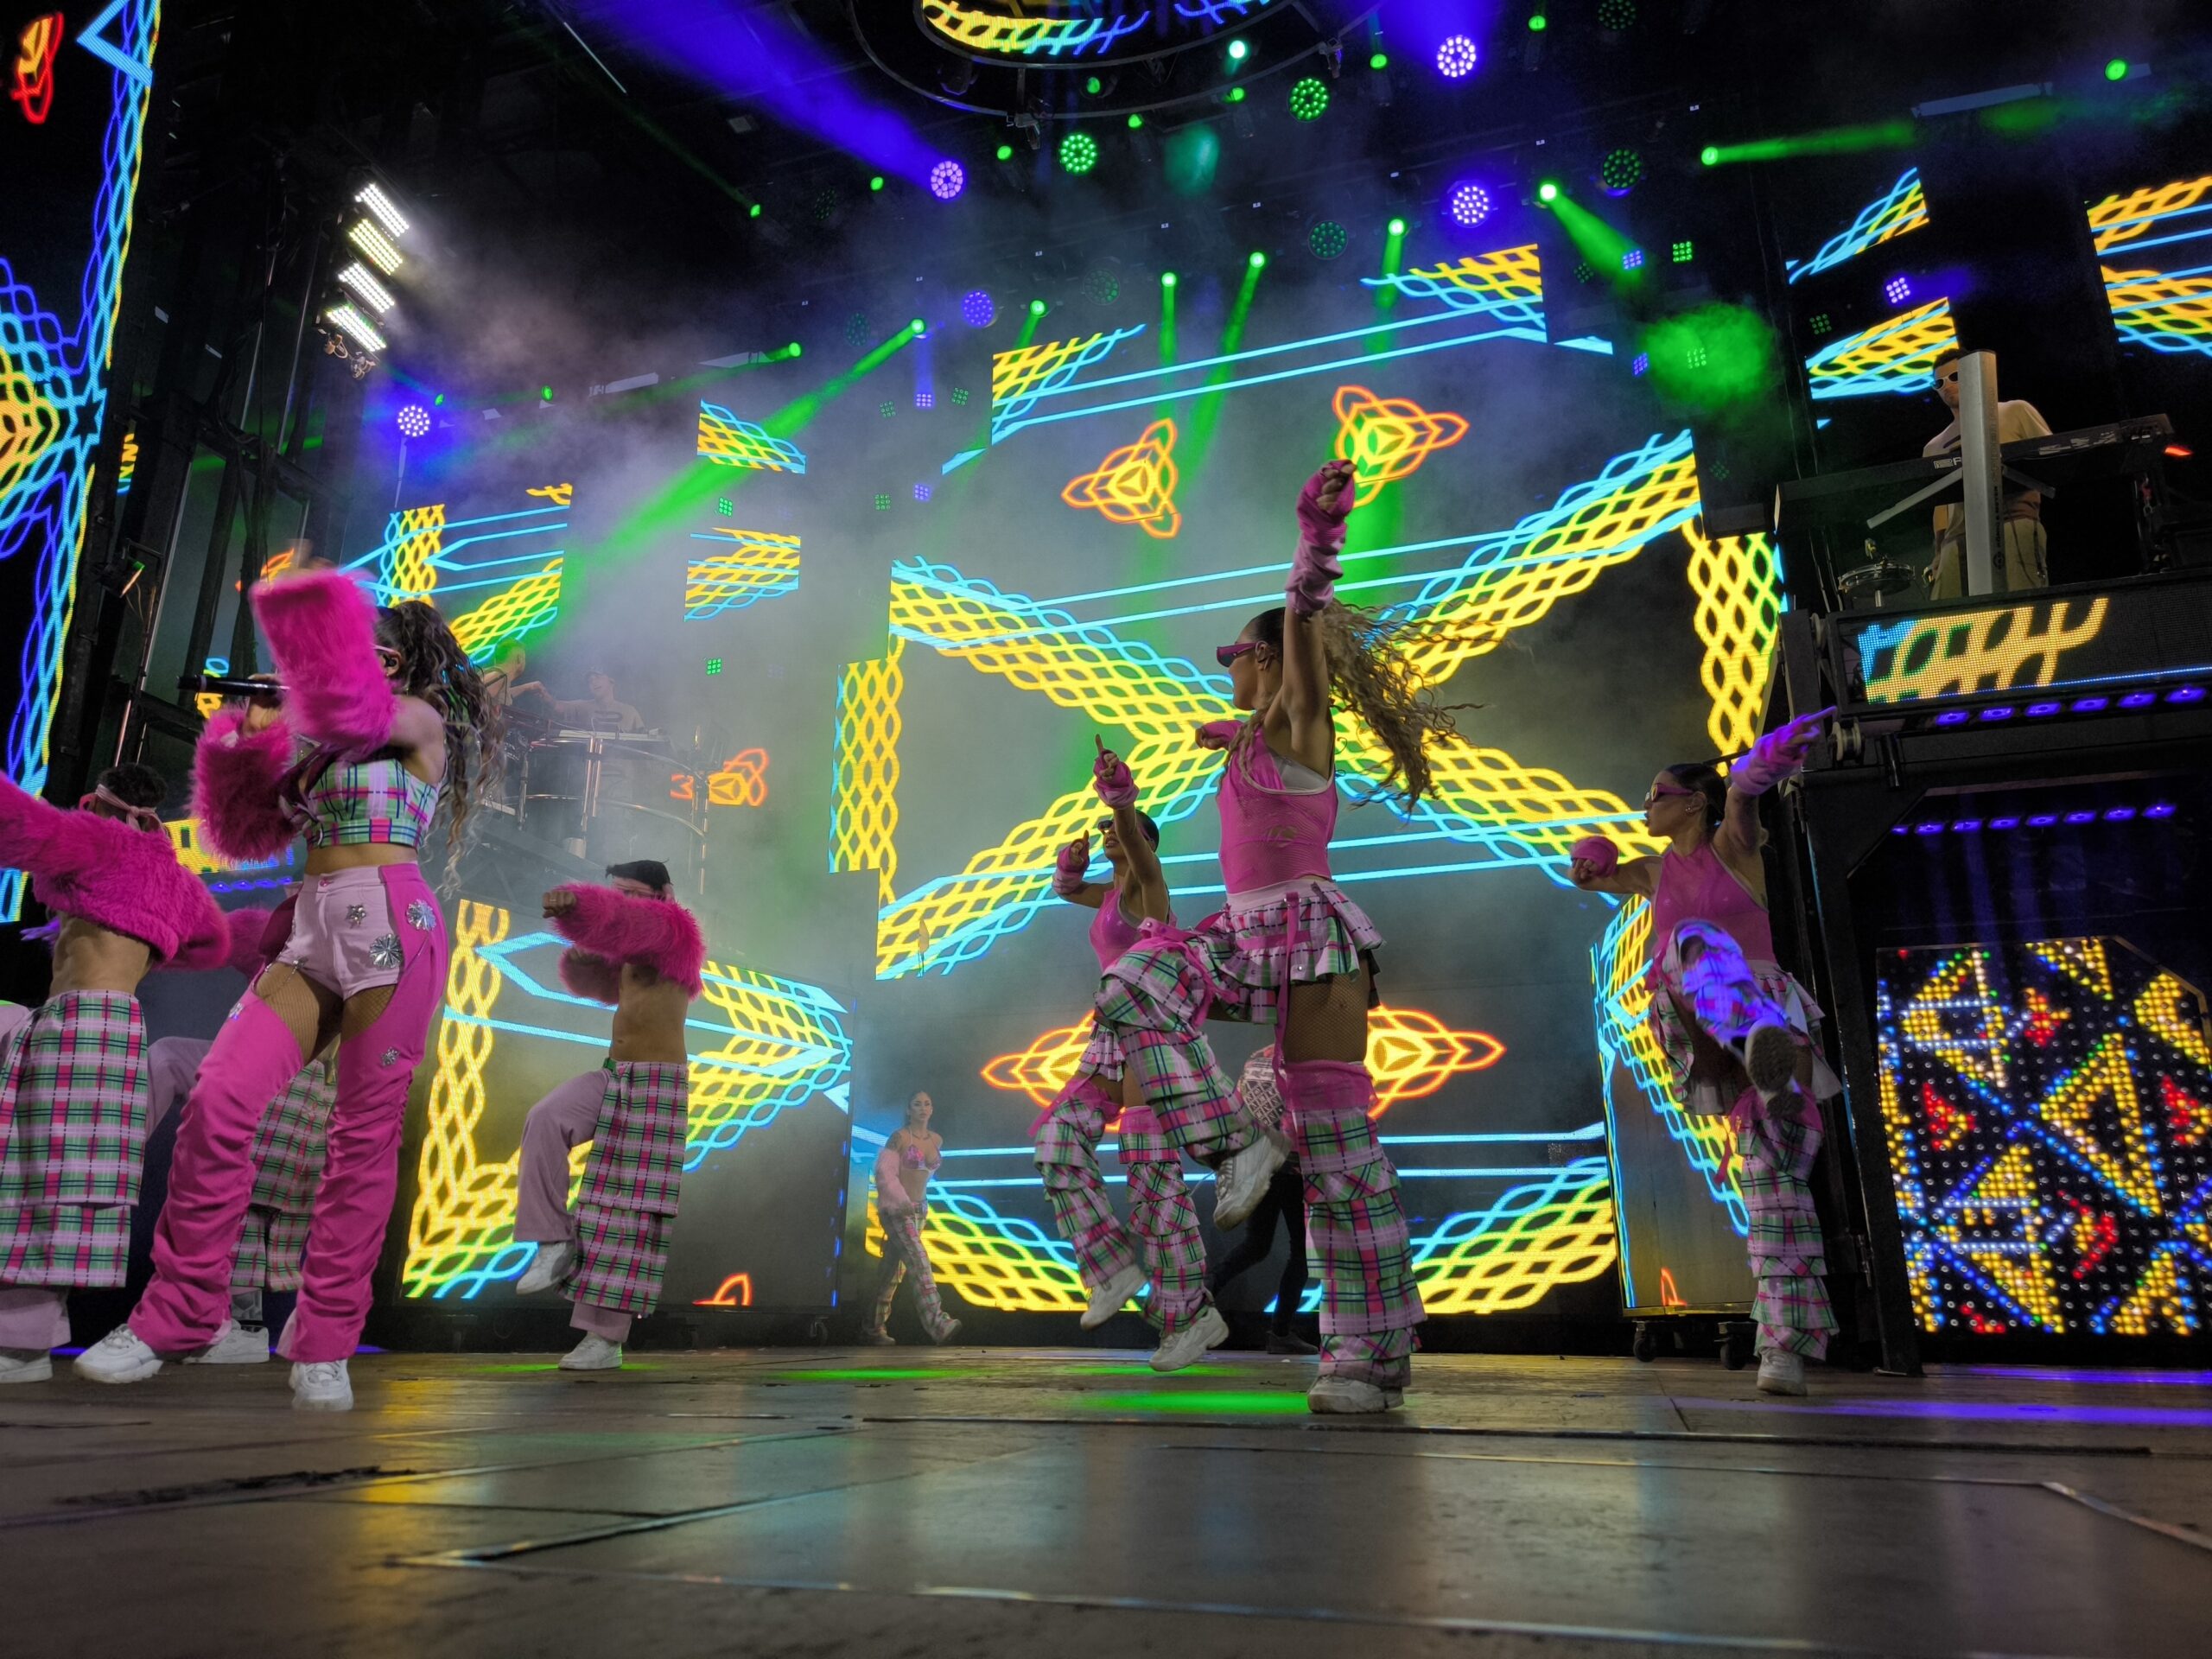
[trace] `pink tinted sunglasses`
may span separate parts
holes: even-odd
[[[1217,646],[1215,652],[1217,663],[1224,668],[1230,667],[1238,658],[1259,649],[1259,641],[1251,641]]]

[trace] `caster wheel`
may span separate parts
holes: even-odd
[[[1634,1358],[1640,1363],[1651,1363],[1656,1358],[1658,1350],[1656,1336],[1647,1324],[1639,1322],[1635,1328],[1631,1351]]]

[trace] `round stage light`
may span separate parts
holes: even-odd
[[[1331,219],[1324,219],[1313,224],[1309,232],[1308,241],[1309,250],[1316,257],[1325,260],[1333,259],[1342,255],[1348,246],[1348,233],[1342,223]]]
[[[1447,79],[1460,79],[1471,73],[1478,63],[1478,49],[1471,37],[1463,34],[1455,34],[1446,37],[1438,48],[1435,61],[1438,72]]]
[[[1251,270],[1255,270],[1264,268],[1268,262],[1268,257],[1264,251],[1255,250],[1249,255],[1248,264]]]
[[[1247,89],[1240,85],[1230,88],[1225,96],[1226,101],[1233,104],[1243,102],[1247,96]]]
[[[1065,170],[1072,175],[1081,175],[1089,173],[1096,165],[1099,158],[1099,149],[1096,141],[1086,131],[1071,131],[1064,137],[1058,149],[1059,160]]]
[[[1720,157],[1719,147],[1708,145],[1700,149],[1700,159],[1702,165],[1708,166],[1716,165]]]
[[[1046,303],[1042,298],[1034,298],[1030,302],[1028,308],[1031,315],[1036,316],[1042,316],[1046,309]]]
[[[1377,51],[1371,54],[1369,61],[1370,69],[1378,72],[1387,68],[1389,60],[1387,53]]]
[[[1464,181],[1453,185],[1447,193],[1445,204],[1446,212],[1452,222],[1464,228],[1472,228],[1485,221],[1492,210],[1492,198],[1480,183],[1471,181]]]
[[[1634,0],[1600,0],[1596,15],[1600,29],[1611,33],[1623,32],[1633,27],[1637,21],[1637,9]]]
[[[396,417],[396,424],[404,437],[410,439],[419,438],[426,435],[431,426],[431,418],[427,410],[419,404],[411,404],[400,408]]]
[[[1095,304],[1109,305],[1119,300],[1119,279],[1111,270],[1102,266],[1094,269],[1086,275],[1084,285],[1086,296]]]
[[[1390,237],[1398,238],[1404,236],[1407,231],[1407,221],[1402,218],[1395,217],[1387,223],[1386,231]]]
[[[868,188],[872,193],[880,193],[885,188],[886,181],[882,175],[871,175]]]
[[[2120,81],[2127,77],[2130,67],[2126,59],[2115,58],[2107,62],[2104,69],[2105,78],[2109,81]]]
[[[1249,44],[1241,38],[1230,41],[1228,48],[1228,54],[1232,62],[1242,63],[1249,54]]]
[[[1143,117],[1140,112],[1133,112],[1128,116],[1127,124],[1131,130],[1141,130],[1146,124]]]
[[[1008,161],[1014,156],[1014,149],[1010,144],[1001,143],[995,149],[995,158],[1001,162]]]
[[[1529,16],[1527,26],[1531,32],[1542,32],[1548,29],[1548,19],[1543,11],[1538,10]]]
[[[1320,79],[1308,76],[1296,82],[1290,92],[1289,108],[1294,118],[1302,121],[1319,119],[1329,107],[1330,95],[1326,86]]]
[[[911,321],[909,326],[910,332],[918,338],[927,333],[927,324],[924,319],[915,318]]]
[[[1538,198],[1541,202],[1548,204],[1555,200],[1560,194],[1560,188],[1555,181],[1545,181],[1540,183],[1537,192]]]
[[[939,162],[933,167],[929,175],[929,185],[932,194],[941,200],[950,201],[958,197],[964,190],[966,181],[965,169],[957,160],[946,159]]]
[[[1631,148],[1621,147],[1608,152],[1600,164],[1599,175],[1601,183],[1608,194],[1618,197],[1630,193],[1644,176],[1644,165],[1639,152]]]
[[[962,302],[962,316],[970,327],[980,328],[990,326],[995,321],[995,304],[988,291],[978,289],[964,294]]]
[[[1162,273],[1160,279],[1161,286],[1166,289],[1173,289],[1179,285],[1179,278],[1177,273],[1172,270],[1168,270]]]

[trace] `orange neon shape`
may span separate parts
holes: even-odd
[[[1135,443],[1112,451],[1094,472],[1073,479],[1063,491],[1063,501],[1080,510],[1096,510],[1113,523],[1135,524],[1154,539],[1172,539],[1179,531],[1180,517],[1173,498],[1180,475],[1172,457],[1177,435],[1173,421],[1164,418],[1151,424]]]
[[[1660,1272],[1659,1282],[1661,1304],[1662,1307],[1687,1307],[1687,1301],[1681,1294],[1670,1270],[1662,1266]]]
[[[1332,406],[1339,423],[1333,452],[1338,458],[1354,461],[1357,473],[1356,504],[1364,505],[1377,498],[1385,484],[1407,477],[1420,467],[1432,452],[1457,443],[1469,432],[1469,422],[1453,412],[1428,412],[1408,398],[1383,398],[1364,387],[1348,385],[1338,388]]]
[[[750,1306],[752,1300],[752,1288],[749,1274],[741,1272],[728,1274],[711,1298],[697,1300],[693,1305],[702,1306]]]
[[[1386,1006],[1370,1010],[1367,1062],[1376,1087],[1373,1116],[1379,1117],[1399,1101],[1434,1094],[1452,1077],[1486,1069],[1504,1055],[1504,1044],[1485,1033],[1450,1029],[1426,1011]],[[1025,1095],[1039,1105],[1049,1104],[1073,1077],[1090,1029],[1087,1023],[1042,1032],[1023,1052],[993,1058],[980,1073],[993,1088]]]
[[[709,803],[714,805],[744,807],[764,806],[769,798],[766,774],[771,760],[766,750],[756,747],[739,752],[708,777]],[[672,774],[670,799],[688,802],[696,799],[694,781],[690,774]]]
[[[64,35],[64,18],[59,12],[34,18],[24,25],[19,36],[10,99],[19,105],[25,120],[31,124],[42,124],[47,120],[53,103],[54,65]]]

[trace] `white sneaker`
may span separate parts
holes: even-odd
[[[1789,1087],[1795,1078],[1799,1050],[1794,1035],[1788,1027],[1770,1023],[1755,1025],[1744,1041],[1745,1065],[1752,1085],[1764,1101],[1770,1102]]]
[[[950,1344],[963,1327],[963,1322],[956,1318],[949,1320],[945,1325],[931,1338],[932,1344],[941,1346]]]
[[[1166,1373],[1179,1370],[1201,1358],[1205,1352],[1228,1340],[1229,1328],[1217,1308],[1209,1306],[1198,1319],[1176,1336],[1163,1341],[1149,1362],[1154,1372]]]
[[[1760,1392],[1802,1397],[1809,1392],[1805,1380],[1803,1357],[1798,1354],[1770,1350],[1762,1355],[1756,1384]]]
[[[73,1366],[79,1376],[102,1383],[124,1384],[149,1379],[162,1368],[163,1361],[125,1325],[120,1325],[77,1357]]]
[[[575,1254],[573,1243],[567,1240],[539,1243],[532,1262],[518,1281],[517,1293],[522,1294],[536,1294],[552,1288],[565,1279]]]
[[[898,1345],[895,1338],[881,1329],[864,1327],[859,1338],[864,1345],[881,1346]]]
[[[45,1350],[0,1350],[0,1385],[37,1382],[49,1380],[52,1375],[51,1357]]]
[[[1309,1412],[1318,1414],[1370,1414],[1382,1412],[1402,1402],[1402,1392],[1393,1401],[1390,1392],[1366,1381],[1332,1375],[1318,1377],[1306,1394]]]
[[[213,1342],[200,1351],[185,1356],[183,1363],[243,1364],[266,1363],[272,1357],[266,1328],[242,1326],[231,1320]]]
[[[1225,1230],[1236,1227],[1247,1219],[1265,1193],[1273,1177],[1287,1159],[1289,1148],[1274,1135],[1262,1133],[1254,1141],[1224,1161],[1217,1171],[1213,1221],[1217,1229]]]
[[[1141,1267],[1132,1264],[1090,1294],[1088,1306],[1079,1322],[1081,1328],[1087,1330],[1097,1327],[1119,1312],[1146,1284],[1147,1276]]]
[[[294,1395],[294,1409],[302,1411],[340,1412],[352,1410],[354,1402],[345,1359],[327,1362],[295,1363],[290,1370],[290,1383]]]
[[[584,1371],[620,1369],[623,1363],[623,1347],[595,1334],[586,1334],[575,1349],[558,1361],[558,1369],[573,1371]]]

